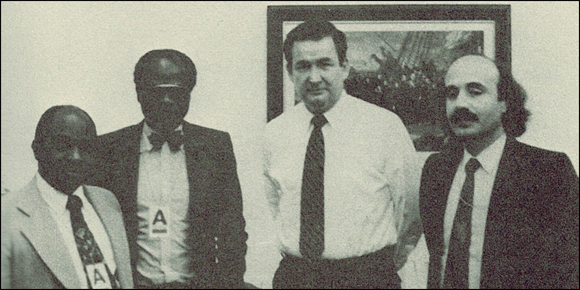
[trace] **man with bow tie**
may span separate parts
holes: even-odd
[[[242,209],[242,198],[231,140],[228,133],[191,124],[183,120],[188,111],[192,90],[196,83],[196,67],[188,56],[176,50],[164,49],[150,51],[140,58],[135,68],[134,77],[138,99],[145,118],[138,124],[124,128],[100,137],[101,154],[106,174],[95,183],[109,189],[117,195],[123,211],[131,253],[135,285],[139,288],[240,288],[244,286],[245,259],[247,234]]]

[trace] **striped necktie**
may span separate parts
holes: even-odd
[[[311,121],[314,126],[310,136],[306,152],[304,166],[302,183],[301,204],[300,252],[306,258],[319,258],[324,250],[324,154],[324,141],[321,129],[328,120],[322,115],[315,115]]]

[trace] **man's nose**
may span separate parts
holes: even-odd
[[[76,146],[75,145],[72,149],[70,156],[72,160],[78,160],[82,159],[81,156],[79,148]]]
[[[164,103],[175,103],[175,101],[170,92],[167,92],[163,94],[162,101]]]
[[[317,83],[321,81],[322,79],[320,70],[317,68],[315,67],[311,69],[308,78],[308,80],[313,83]]]
[[[469,106],[469,101],[470,97],[468,93],[464,90],[460,90],[455,101],[455,106],[458,107],[463,107],[468,108]]]

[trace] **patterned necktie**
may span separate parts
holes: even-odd
[[[465,167],[466,174],[466,178],[463,186],[454,221],[449,246],[448,256],[446,264],[444,283],[444,288],[457,289],[467,289],[469,286],[468,280],[469,274],[469,253],[471,234],[471,217],[473,205],[474,183],[474,173],[481,166],[477,159],[471,158],[467,163]]]
[[[148,137],[149,140],[153,147],[152,151],[157,151],[161,150],[163,143],[167,142],[172,152],[179,151],[181,146],[183,143],[183,136],[181,131],[173,131],[168,134],[163,134],[152,132]]]
[[[70,195],[67,202],[66,207],[70,212],[70,217],[74,236],[78,251],[82,261],[87,278],[89,288],[111,289],[118,289],[119,287],[118,282],[105,263],[103,255],[99,248],[93,235],[89,229],[87,224],[84,219],[81,209],[83,205],[81,199],[75,195]]]
[[[327,123],[327,119],[322,115],[315,115],[311,121],[314,126],[310,136],[305,157],[302,185],[301,204],[300,253],[307,258],[316,258],[320,257],[324,249],[324,184],[323,180],[324,176],[324,144],[323,135],[321,129],[323,125]]]

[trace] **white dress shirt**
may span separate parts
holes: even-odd
[[[188,255],[189,248],[185,242],[188,227],[187,214],[189,206],[189,185],[183,144],[180,150],[172,153],[166,141],[160,151],[152,151],[153,146],[149,142],[148,137],[153,131],[145,122],[141,139],[137,202],[138,206],[139,232],[137,239],[140,259],[137,264],[137,271],[151,281],[136,281],[136,286],[149,286],[172,282],[179,282],[188,283],[192,276],[190,269],[191,261]],[[163,216],[156,217],[167,222],[167,234],[160,234],[152,233],[149,225],[161,209]],[[181,130],[183,126],[179,126],[176,130]]]
[[[85,273],[83,264],[77,248],[72,228],[69,211],[65,208],[68,200],[68,195],[56,190],[50,185],[37,173],[35,178],[41,196],[48,205],[50,214],[54,219],[62,236],[66,246],[72,259],[74,268],[79,280],[82,289],[88,289],[87,277]],[[83,205],[81,209],[82,214],[102,253],[105,261],[111,272],[115,274],[116,266],[109,237],[98,215],[84,194],[83,187],[81,186],[72,194],[78,196],[81,200]]]
[[[418,193],[420,172],[417,166],[416,153],[409,135],[400,119],[392,112],[348,95],[344,92],[333,108],[324,114],[328,121],[322,128],[325,147],[324,190],[325,231],[325,247],[322,258],[339,259],[365,255],[397,243],[398,231],[402,223],[406,195]],[[300,237],[300,205],[303,168],[307,144],[313,127],[310,122],[313,116],[302,102],[267,124],[264,151],[267,200],[277,225],[281,252],[300,257],[299,241]]]
[[[485,227],[490,199],[496,175],[500,160],[506,141],[506,136],[503,135],[480,153],[476,158],[482,166],[474,173],[474,189],[473,206],[471,222],[471,240],[469,252],[469,289],[480,289],[481,267]],[[468,160],[473,156],[464,149],[463,159],[459,165],[450,190],[444,220],[444,254],[442,259],[443,266],[442,277],[444,277],[445,268],[453,224],[462,187],[466,177],[465,166]]]

